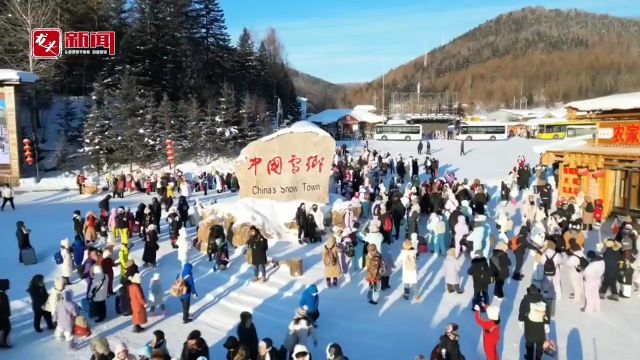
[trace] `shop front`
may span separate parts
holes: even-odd
[[[603,206],[603,214],[605,218],[612,214],[640,214],[640,140],[639,136],[640,122],[629,120],[624,121],[599,121],[597,136],[595,142],[567,149],[549,150],[542,157],[543,164],[551,166],[555,164],[559,167],[558,194],[566,198],[580,194],[590,195],[593,200],[601,199]]]

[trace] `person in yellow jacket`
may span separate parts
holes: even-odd
[[[115,235],[116,237],[120,236],[122,245],[123,247],[127,247],[129,238],[129,226],[127,217],[124,210],[121,206],[117,212],[116,222]]]

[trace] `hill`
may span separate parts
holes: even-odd
[[[467,32],[447,44],[428,53],[426,68],[423,55],[385,74],[387,104],[393,91],[414,92],[419,81],[423,91],[457,91],[459,100],[467,104],[490,107],[511,106],[514,98],[527,97],[528,104],[536,106],[636,90],[640,88],[640,20],[620,18],[577,11],[551,10],[535,7],[503,14]],[[382,79],[378,79],[348,90],[348,98],[353,103],[370,103],[375,91],[381,95]]]
[[[328,108],[335,108],[344,107],[349,105],[346,92],[348,87],[347,86],[335,84],[296,70],[292,68],[288,68],[289,75],[293,81],[297,95],[303,97],[310,99],[312,109],[309,111],[316,113]]]

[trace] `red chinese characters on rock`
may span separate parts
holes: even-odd
[[[283,163],[283,158],[280,156],[275,156],[267,162],[265,171],[266,175],[281,175],[288,170],[289,170],[291,174],[295,175],[301,172],[301,165],[304,159],[294,154],[292,154],[287,162],[289,165],[286,170]],[[307,173],[317,170],[318,174],[322,174],[324,162],[324,157],[320,157],[317,155],[313,155],[306,158],[305,169]],[[259,172],[258,169],[263,162],[263,158],[257,156],[249,159],[249,165],[248,170],[253,169],[254,175],[257,176]]]

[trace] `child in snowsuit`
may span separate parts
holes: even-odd
[[[474,306],[475,314],[475,319],[478,325],[482,328],[483,340],[483,346],[485,354],[487,360],[499,360],[498,349],[497,349],[500,338],[500,323],[499,308],[495,306],[484,307],[488,317],[488,320],[482,320],[480,313],[481,308],[478,305]]]
[[[164,311],[165,307],[163,297],[163,290],[162,285],[160,279],[160,273],[155,272],[152,277],[149,284],[148,297],[147,305],[150,307],[150,311],[153,312],[155,311],[156,307],[159,307],[160,311]]]
[[[455,249],[450,249],[447,253],[444,264],[445,277],[446,285],[448,293],[453,293],[454,291],[460,294],[464,292],[460,287],[460,264],[455,254]]]

